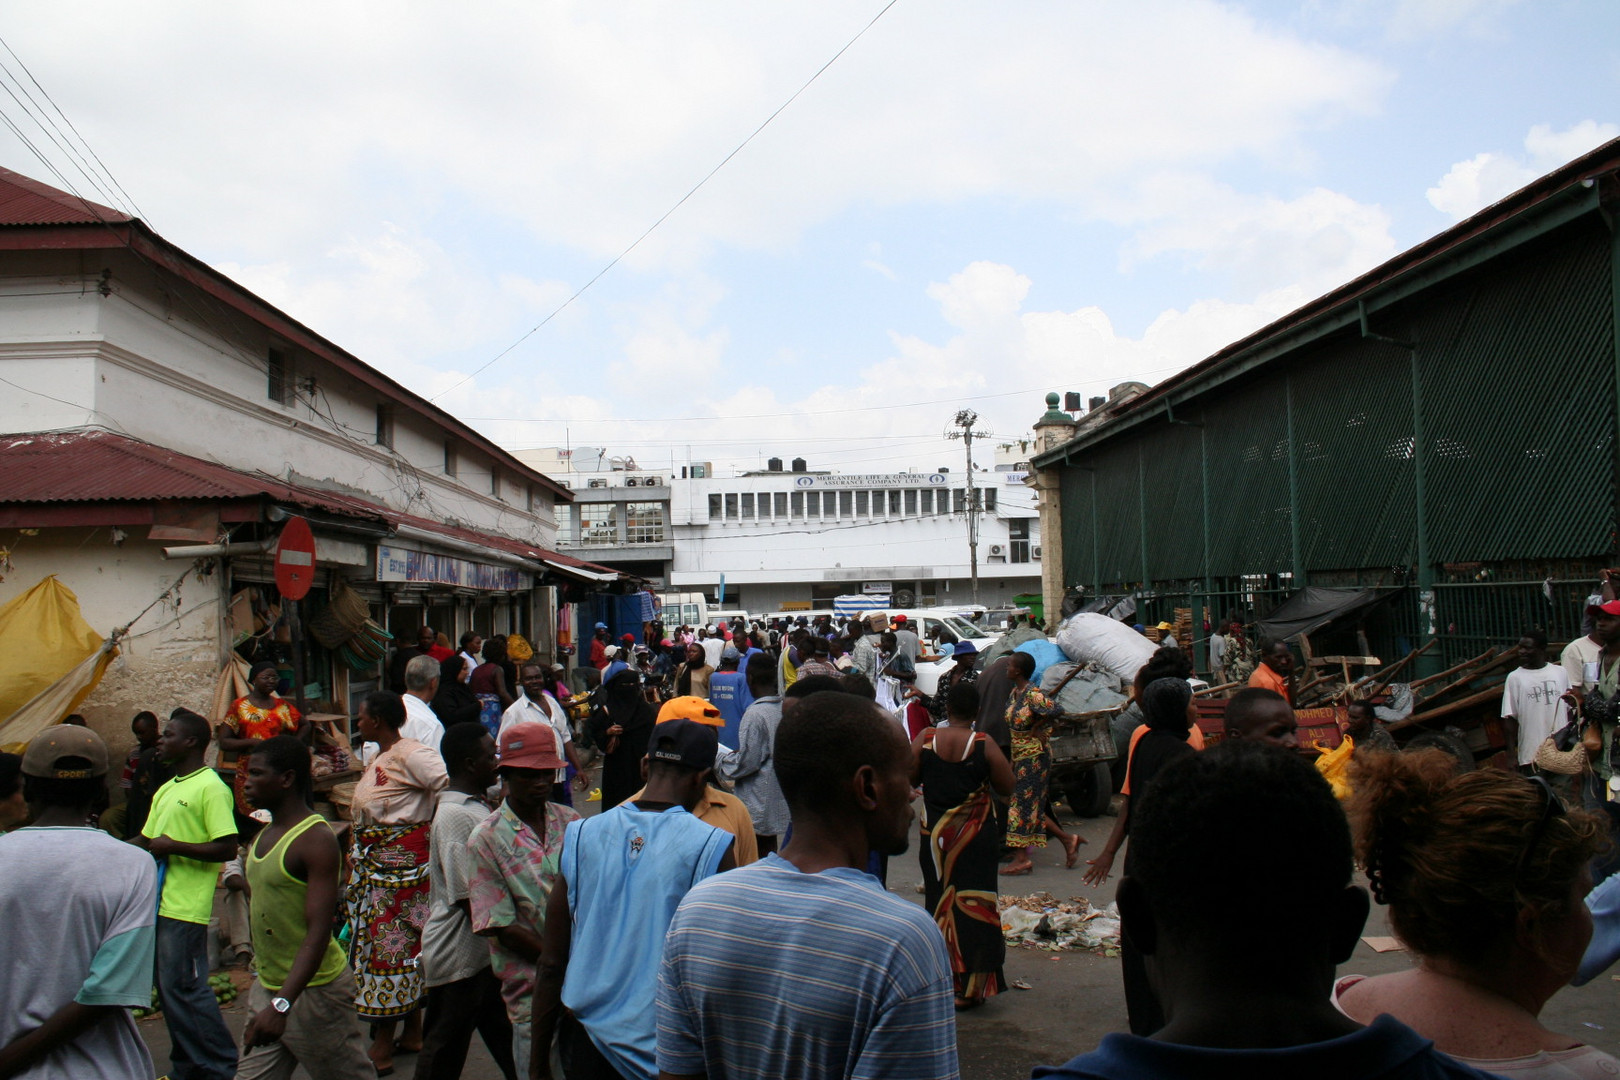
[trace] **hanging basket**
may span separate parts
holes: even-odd
[[[323,647],[335,650],[352,640],[362,629],[369,620],[369,608],[365,601],[339,577],[333,587],[330,604],[308,621],[308,631]]]

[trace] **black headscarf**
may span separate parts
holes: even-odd
[[[458,653],[441,661],[439,687],[429,707],[447,728],[461,722],[476,721],[480,720],[480,704],[477,698],[460,678],[466,660]]]
[[[609,809],[632,796],[642,785],[640,770],[641,760],[646,755],[657,716],[656,708],[645,700],[638,674],[632,670],[623,670],[614,675],[602,688],[602,705],[593,711],[589,723],[592,740],[603,752],[601,810]],[[613,751],[607,752],[609,737],[605,730],[612,725],[620,725],[622,732]]]

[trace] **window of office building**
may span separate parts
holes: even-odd
[[[894,517],[900,516],[902,509],[902,491],[898,490],[889,490],[888,497],[889,516]]]
[[[822,493],[817,491],[811,491],[806,493],[806,516],[809,518],[819,518],[821,514]]]
[[[619,542],[616,515],[617,505],[612,503],[576,503],[580,519],[580,542],[588,544],[615,544]]]
[[[738,495],[735,493],[728,493],[724,495],[725,505],[725,516],[727,520],[738,520]]]
[[[777,492],[772,495],[774,514],[775,519],[786,519],[788,511],[788,493],[784,492]]]
[[[572,531],[572,524],[574,505],[560,502],[555,507],[557,522],[557,535],[562,542],[570,542],[574,539]]]
[[[626,503],[626,541],[631,544],[640,544],[663,543],[665,539],[665,512],[663,504],[658,502]]]
[[[998,491],[994,488],[986,487],[983,491],[983,509],[987,512],[993,512],[997,509],[998,497]]]
[[[741,501],[741,520],[753,520],[755,517],[755,497],[754,493],[742,493],[740,497]]]
[[[959,514],[964,512],[966,502],[964,489],[953,489],[952,494],[952,511]]]
[[[904,493],[904,514],[909,517],[918,515],[918,491],[915,489],[906,489]]]
[[[838,492],[839,500],[839,509],[840,517],[847,519],[853,517],[853,492],[848,490]]]
[[[1026,563],[1031,562],[1030,519],[1013,519],[1008,522],[1010,558],[1011,563]]]
[[[865,518],[870,516],[870,493],[866,490],[859,490],[854,492],[855,502],[855,514],[859,517]]]
[[[923,515],[931,515],[933,512],[933,506],[934,502],[933,497],[934,493],[932,489],[923,489],[920,493],[920,513]]]
[[[722,519],[722,496],[719,494],[711,494],[708,496],[709,518],[712,522]]]
[[[791,494],[791,516],[796,519],[802,519],[805,514],[805,493],[801,491],[793,491]]]

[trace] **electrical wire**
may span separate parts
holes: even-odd
[[[785,101],[771,113],[729,153],[682,196],[627,247],[612,259],[561,304],[515,341],[471,373],[428,400],[435,401],[470,381],[510,353],[546,325],[632,252],[747,146],[881,19],[899,0],[888,0],[884,7]]]

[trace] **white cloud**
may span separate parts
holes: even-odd
[[[1499,16],[1522,0],[1396,0],[1388,22],[1389,33],[1397,40],[1409,40],[1453,33],[1459,30],[1479,34],[1494,31]]]
[[[1232,295],[1250,296],[1284,288],[1300,303],[1348,280],[1397,254],[1389,217],[1380,207],[1365,205],[1341,193],[1316,187],[1293,199],[1240,193],[1202,177],[1163,178],[1164,203],[1175,211],[1143,225],[1125,248],[1123,266],[1128,270],[1151,258],[1179,253],[1187,263],[1227,278]]]
[[[1545,173],[1620,135],[1620,126],[1586,119],[1562,131],[1553,131],[1549,124],[1532,126],[1524,141],[1525,154],[1520,156],[1488,151],[1454,164],[1435,186],[1428,189],[1427,198],[1434,207],[1456,220],[1462,220],[1534,180]]]

